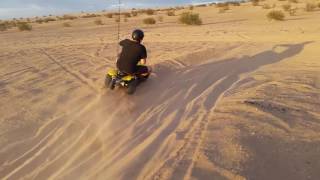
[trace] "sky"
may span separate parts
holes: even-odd
[[[98,11],[106,9],[112,9],[117,7],[118,0],[0,0],[0,19],[5,19],[25,17],[29,17],[47,15],[51,14],[54,15],[60,15],[66,13],[79,12],[83,11],[87,12],[91,12]],[[200,3],[215,2],[208,0],[122,0],[121,6],[124,8],[141,8],[152,7],[173,6],[185,4],[196,4]]]

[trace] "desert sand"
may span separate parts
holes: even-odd
[[[43,24],[34,24],[31,32],[20,32],[14,29],[0,33],[0,179],[92,179],[96,180],[141,179],[209,179],[266,179],[315,180],[320,178],[320,23],[320,11],[304,12],[302,3],[292,5],[300,7],[295,16],[286,15],[285,21],[269,21],[266,17],[268,10],[247,2],[222,13],[215,7],[197,7],[192,11],[199,12],[204,24],[200,26],[188,26],[177,23],[178,15],[186,10],[177,11],[177,16],[169,17],[162,13],[164,21],[153,25],[145,25],[140,21],[148,15],[128,18],[128,22],[121,22],[121,39],[130,38],[131,30],[142,27],[146,34],[144,42],[149,54],[148,63],[153,67],[153,73],[148,81],[139,86],[134,96],[128,96],[121,88],[111,92],[104,87],[104,78],[108,68],[115,67],[117,43],[117,25],[113,19],[102,18],[105,25],[98,26],[93,23],[94,18],[73,20],[70,27],[63,27],[60,21]],[[265,1],[263,3],[276,3],[279,7],[283,1]]]

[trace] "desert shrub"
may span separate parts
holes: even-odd
[[[271,9],[272,7],[268,4],[263,4],[262,8],[265,9]]]
[[[125,16],[124,21],[124,22],[128,22],[128,20]]]
[[[103,23],[101,19],[96,19],[95,21],[94,19],[94,24],[99,25],[103,25]]]
[[[69,22],[65,22],[61,25],[64,27],[71,27],[71,24]]]
[[[126,13],[122,13],[125,18],[130,18],[131,17],[131,13],[125,12]]]
[[[317,6],[315,3],[306,3],[305,8],[306,11],[310,12],[315,10]]]
[[[51,17],[46,17],[48,18],[43,19],[43,22],[47,23],[52,21],[56,21],[56,19]]]
[[[21,31],[31,31],[32,30],[32,26],[26,22],[19,22],[17,25],[18,29]]]
[[[163,16],[158,16],[158,20],[159,22],[163,22]]]
[[[151,9],[147,9],[146,11],[145,9],[145,13],[148,15],[154,15],[155,14],[155,10]]]
[[[318,8],[320,8],[320,1],[318,4]]]
[[[291,4],[283,4],[282,7],[284,11],[289,11],[291,8]]]
[[[153,18],[145,18],[144,20],[143,18],[143,23],[146,24],[156,24],[156,20]]]
[[[284,20],[285,16],[283,12],[279,10],[274,10],[270,11],[267,15],[267,18],[270,20],[277,20],[281,21]]]
[[[291,3],[299,3],[299,1],[297,0],[287,0]]]
[[[62,15],[64,16],[58,18],[61,20],[73,20],[78,18],[78,17],[70,15]]]
[[[167,15],[170,16],[175,16],[175,11],[169,10],[171,11],[167,11]]]
[[[98,17],[101,15],[95,14],[87,14],[80,17],[85,18],[91,18]]]
[[[133,17],[138,16],[138,12],[136,11],[132,11],[131,14]]]
[[[297,8],[293,8],[289,10],[289,15],[291,16],[295,16],[297,11]]]
[[[120,17],[118,15],[115,19],[115,22],[119,23],[120,21]]]
[[[0,31],[6,31],[8,28],[6,24],[4,23],[0,23]]]
[[[184,12],[186,13],[182,13],[180,16],[179,21],[184,24],[191,25],[201,25],[202,23],[202,21],[199,15],[200,14],[188,12]]]
[[[106,16],[104,17],[111,18],[113,17],[113,13],[108,13],[104,15]]]
[[[241,3],[237,1],[230,1],[232,2],[227,2],[227,3],[232,5],[235,6],[241,6]]]
[[[39,24],[41,24],[45,21],[42,19],[37,19],[35,22]]]
[[[189,10],[193,10],[194,8],[193,4],[192,6],[191,4],[189,7]]]
[[[285,0],[277,0],[280,1],[287,1]]]
[[[259,6],[259,0],[250,0],[253,6]]]
[[[229,4],[227,3],[217,3],[215,6],[219,8],[228,7],[229,7]]]
[[[207,4],[198,4],[200,5],[196,5],[196,7],[207,7]]]

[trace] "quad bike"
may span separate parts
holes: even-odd
[[[116,88],[114,87],[122,87],[127,88],[127,94],[131,95],[134,94],[139,83],[144,81],[148,78],[149,74],[149,73],[142,74],[138,75],[127,74],[115,69],[110,69],[107,73],[105,80],[105,86],[110,89],[112,90]]]

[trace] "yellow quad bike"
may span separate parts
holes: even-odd
[[[134,75],[123,73],[116,69],[109,69],[106,76],[105,81],[105,86],[110,89],[112,90],[116,88],[114,87],[123,87],[127,88],[127,94],[131,95],[134,94],[139,83],[144,81],[148,79],[149,73],[147,73],[139,75]]]

